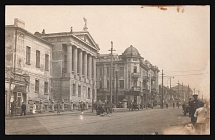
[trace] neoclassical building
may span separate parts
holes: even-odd
[[[113,54],[113,67],[112,71],[113,75],[112,76],[113,94],[112,98],[114,103],[125,99],[129,101],[131,100],[135,102],[139,103],[143,105],[149,102],[153,101],[159,91],[158,82],[158,76],[159,70],[157,66],[154,66],[148,61],[143,58],[135,47],[129,46],[121,55]],[[97,99],[100,100],[106,100],[104,99],[110,100],[110,83],[111,85],[110,76],[110,63],[111,61],[110,54],[99,54],[96,60],[97,80]]]
[[[71,28],[68,32],[46,33],[44,29],[42,33],[36,32],[33,34],[26,30],[25,29],[25,22],[19,19],[14,19],[14,25],[6,25],[5,28],[5,100],[6,110],[5,114],[9,115],[9,106],[12,101],[16,101],[18,113],[22,102],[27,103],[27,111],[29,111],[30,103],[36,103],[38,108],[42,102],[46,110],[49,108],[50,103],[59,101],[71,105],[71,100],[75,105],[80,101],[91,103],[93,99],[96,100],[96,62],[96,58],[99,48],[95,41],[87,30],[86,21],[82,32],[73,32]]]
[[[64,102],[69,104],[72,100],[74,104],[78,104],[79,101],[82,101],[90,103],[94,100],[96,100],[96,58],[99,48],[97,44],[87,30],[86,23],[84,29],[85,30],[78,32],[74,32],[71,27],[70,32],[46,33],[44,29],[42,33],[36,32],[34,34],[45,40],[53,44],[52,53],[52,97],[55,101],[60,100],[64,100]]]

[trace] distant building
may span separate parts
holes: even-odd
[[[96,60],[97,86],[97,99],[100,100],[106,100],[104,99],[110,100],[110,84],[113,83],[113,95],[112,97],[113,103],[126,99],[129,101],[131,100],[135,102],[140,103],[143,105],[151,101],[153,101],[159,91],[158,82],[158,75],[159,71],[158,67],[152,65],[149,61],[145,60],[141,56],[136,48],[130,45],[121,55],[114,54],[113,58],[112,81],[111,83],[110,78],[110,65],[111,59],[110,54],[99,54]]]
[[[190,98],[192,98],[193,92],[191,88],[188,88],[188,86],[183,85],[179,83],[178,85],[171,88],[171,89],[177,93],[178,99],[182,101],[186,101]]]

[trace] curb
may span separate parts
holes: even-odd
[[[33,114],[29,115],[23,116],[18,116],[8,117],[10,116],[5,117],[5,120],[22,119],[27,118],[40,117],[49,116],[53,116],[57,115],[57,112],[51,112],[53,113],[49,112],[51,113],[38,114],[32,115]],[[63,111],[65,112],[60,112],[59,116],[60,115],[75,114],[77,114],[81,112],[79,111],[69,111],[71,112],[67,111]],[[85,111],[85,113],[92,113],[89,111]]]

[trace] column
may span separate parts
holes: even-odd
[[[74,57],[73,58],[74,62],[73,60],[74,66],[74,75],[77,75],[77,49],[78,48],[74,47]]]
[[[82,77],[82,50],[80,48],[79,53],[79,76]]]
[[[84,73],[86,79],[87,77],[87,53],[85,51],[84,56]]]
[[[90,70],[88,72],[89,76],[89,80],[91,80],[92,76],[92,57],[93,56],[89,55],[89,60],[88,58],[89,62],[88,70]]]
[[[67,73],[71,73],[72,71],[72,55],[73,57],[72,52],[72,45],[68,45],[67,48]]]
[[[95,99],[96,95],[96,60],[94,56],[92,60],[93,60],[93,80],[94,84],[92,90],[93,94],[92,92],[92,96],[93,100],[97,100]],[[93,97],[93,95],[94,95],[94,96]]]

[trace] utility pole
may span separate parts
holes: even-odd
[[[195,87],[194,89],[194,95],[195,93]]]
[[[179,95],[179,79],[178,81],[178,97]]]
[[[118,100],[118,70],[116,70],[116,87],[115,100],[115,106],[117,104]]]
[[[188,94],[187,92],[188,98],[188,102],[189,100],[189,83],[188,86]]]
[[[111,40],[111,50],[107,50],[110,51],[111,51],[111,58],[110,71],[110,109],[112,113],[112,73],[113,69],[112,71],[113,63],[113,59],[112,61],[113,57],[113,51],[116,51],[114,50],[113,49],[113,43]]]
[[[170,77],[170,93],[173,93],[171,91],[171,78],[175,79],[173,78],[175,77]],[[172,95],[173,94],[171,94],[171,95]]]
[[[183,91],[183,81],[182,84],[182,89],[183,99],[185,102],[185,95]]]
[[[162,102],[161,106],[162,105],[161,109],[162,108],[163,110],[163,74],[164,76],[163,71],[162,69],[162,100],[161,98]]]

